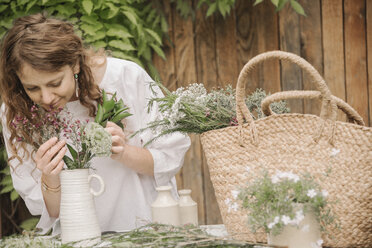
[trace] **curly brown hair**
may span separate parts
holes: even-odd
[[[101,102],[101,93],[98,85],[94,83],[91,67],[91,60],[92,56],[96,55],[92,50],[85,47],[81,38],[75,34],[73,25],[65,21],[47,17],[45,13],[40,13],[23,17],[15,20],[12,27],[3,38],[1,46],[0,69],[0,87],[1,97],[6,107],[6,115],[7,125],[11,134],[9,142],[14,156],[9,159],[17,158],[22,164],[22,160],[17,153],[17,149],[15,142],[18,137],[15,127],[11,125],[16,116],[24,116],[29,119],[31,118],[30,108],[34,104],[25,91],[17,74],[21,69],[22,65],[26,63],[36,70],[51,72],[57,71],[66,65],[72,68],[78,63],[80,67],[78,86],[79,90],[79,100],[81,104],[88,108],[90,116],[94,116],[96,109],[96,102]],[[25,149],[25,143],[21,145]]]

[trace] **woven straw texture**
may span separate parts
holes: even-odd
[[[332,207],[333,212],[339,219],[342,229],[330,229],[328,234],[322,236],[325,246],[336,247],[372,247],[372,128],[363,126],[363,120],[348,104],[330,94],[329,90],[321,77],[315,69],[303,59],[294,54],[278,51],[273,51],[256,56],[245,65],[239,76],[237,87],[237,114],[239,126],[205,132],[200,136],[210,172],[211,179],[223,220],[229,234],[237,238],[257,242],[266,242],[266,236],[263,232],[251,233],[247,221],[247,211],[239,209],[235,211],[229,203],[234,199],[232,191],[237,190],[261,175],[263,170],[267,170],[270,176],[278,170],[300,174],[307,172],[314,176],[323,189],[328,191],[330,201],[337,201]],[[298,65],[313,78],[318,91],[286,92],[272,95],[263,101],[263,111],[270,116],[254,121],[244,103],[245,84],[247,75],[260,63],[269,59],[278,59],[290,61]],[[282,99],[287,99],[296,97],[315,98],[321,97],[322,105],[320,116],[305,114],[288,114],[272,115],[269,106],[270,102]],[[337,107],[343,110],[354,123],[348,123],[336,121],[336,113]],[[328,176],[324,175],[329,172]]]

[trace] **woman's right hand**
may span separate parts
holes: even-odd
[[[66,141],[64,140],[58,141],[57,137],[53,137],[40,146],[35,155],[36,166],[42,173],[42,178],[45,183],[50,187],[54,188],[60,186],[59,174],[63,168],[64,164],[63,158],[67,150],[66,145],[65,147]]]

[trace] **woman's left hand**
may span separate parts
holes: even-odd
[[[112,122],[107,122],[105,130],[112,135],[112,150],[111,148],[112,153],[111,158],[116,160],[120,162],[124,162],[122,160],[125,150],[126,143],[127,139],[122,128]]]

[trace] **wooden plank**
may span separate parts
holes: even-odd
[[[345,74],[344,59],[343,14],[343,0],[322,0],[322,11],[323,55],[324,78],[332,94],[346,101]],[[338,113],[338,120],[345,121],[346,119],[345,115],[340,111]]]
[[[203,83],[207,90],[220,86],[222,86],[218,84],[217,77],[216,50],[216,38],[214,29],[214,16],[206,17],[207,6],[204,5],[201,9],[197,11],[196,15],[195,26],[195,45],[196,65],[197,77],[198,83]]]
[[[258,53],[262,53],[268,51],[279,50],[278,25],[278,15],[275,9],[273,4],[269,1],[265,1],[260,4],[254,7],[255,19],[257,33]],[[275,60],[271,60],[273,61],[268,61],[258,67],[259,75],[259,83],[258,87],[262,88],[268,93],[273,93],[281,91],[280,74],[280,70],[279,61]]]
[[[300,55],[300,31],[299,16],[290,6],[290,4],[286,4],[286,5],[279,13],[279,22],[280,44],[281,51],[285,51]],[[290,90],[302,90],[302,73],[298,66],[291,63],[281,61],[281,83],[283,91]],[[287,100],[292,113],[303,113],[303,100],[299,100]]]
[[[209,170],[206,159],[204,153],[202,158],[203,160],[204,183],[204,187],[205,205],[207,206],[206,217],[206,224],[221,224],[223,223],[221,213],[220,215],[220,210],[216,199],[214,189],[211,180]]]
[[[368,78],[368,82],[369,110],[369,126],[372,126],[372,2],[370,1],[366,1],[366,9],[367,37],[367,56],[368,74],[367,72]]]
[[[197,77],[199,83],[203,83],[207,90],[221,86],[218,82],[217,70],[216,49],[216,41],[214,20],[214,16],[206,18],[206,5],[196,12],[195,29],[195,50],[197,70]],[[209,202],[204,200],[205,207],[205,218],[204,223],[209,223],[209,216],[219,214],[214,212],[213,206],[217,202]],[[199,136],[197,136],[198,146],[195,145],[195,149],[199,149],[197,152],[201,155],[199,158],[201,161],[201,165],[198,169],[198,173],[204,174],[203,168],[205,167],[205,162],[201,148]],[[210,189],[210,185],[205,184],[205,174],[204,176],[203,185],[198,185],[198,187],[202,186],[204,188],[199,192],[203,192],[203,199],[205,199],[207,193]],[[199,209],[200,212],[200,206]]]
[[[216,48],[217,79],[218,83],[221,87],[225,87],[229,85],[235,86],[237,81],[238,75],[239,74],[237,62],[236,37],[235,18],[235,12],[232,10],[230,15],[223,18],[222,15],[215,15],[215,22]]]
[[[238,0],[235,7],[236,23],[237,46],[238,62],[238,71],[240,72],[243,67],[250,59],[258,54],[257,26],[255,17],[256,15],[256,10],[251,1],[242,0]],[[251,72],[245,85],[247,94],[252,92],[259,87],[259,71],[256,69]]]
[[[191,147],[193,148],[189,150],[186,155],[187,162],[183,167],[183,188],[192,190],[191,196],[193,200],[197,202],[198,206],[198,214],[199,224],[205,224],[205,208],[204,204],[203,183],[203,171],[202,150],[199,135],[191,134],[190,137],[192,142]]]
[[[191,18],[185,19],[181,17],[176,9],[174,4],[172,4],[173,20],[174,39],[175,53],[175,60],[176,76],[177,88],[182,86],[186,86],[197,81],[195,60],[194,45],[194,38],[193,23]],[[190,0],[186,2],[191,2]]]
[[[361,115],[364,120],[368,122],[368,93],[367,78],[366,55],[366,43],[365,10],[365,0],[344,0],[344,16],[345,24],[344,22],[345,38],[345,54],[346,76],[346,94],[347,102]]]
[[[196,75],[195,56],[194,52],[193,25],[192,21],[190,18],[186,20],[180,16],[176,8],[174,3],[171,4],[173,21],[174,45],[174,60],[176,71],[176,84],[177,88],[182,86],[186,86],[192,83],[196,82]],[[180,190],[183,188],[183,171],[182,170],[176,175],[177,185]],[[189,163],[189,159],[186,155],[184,165],[185,167]],[[193,150],[193,147],[189,148]]]
[[[175,57],[177,87],[186,86],[197,81],[194,39],[194,28],[191,18],[184,20],[180,15],[173,4],[174,35]],[[191,141],[191,146],[185,157],[183,168],[177,176],[178,185],[179,189],[186,188],[192,189],[192,197],[197,202],[198,206],[199,224],[205,224],[205,209],[204,202],[202,173],[200,145],[200,140],[194,135],[190,135]]]
[[[302,57],[306,60],[323,76],[323,65],[322,42],[322,34],[321,17],[320,0],[316,0],[310,1],[302,0],[298,2],[303,6],[303,7],[307,16],[300,16],[300,27],[301,49],[301,53]],[[308,113],[312,114],[319,115],[320,111],[320,106],[321,102],[314,100],[304,100],[304,113]],[[312,90],[317,89],[307,73],[302,73],[303,75],[302,81],[304,90]]]
[[[160,7],[164,13],[169,26],[168,29],[168,33],[169,39],[164,37],[163,42],[163,46],[162,48],[166,56],[166,60],[159,57],[155,52],[153,58],[153,63],[160,75],[160,80],[164,86],[166,86],[169,90],[173,91],[177,88],[176,81],[176,70],[174,58],[175,54],[174,48],[172,44],[170,43],[169,38],[172,42],[174,39],[174,31],[172,13],[171,7],[170,0],[166,0],[162,1],[157,2],[162,6],[158,6]]]

